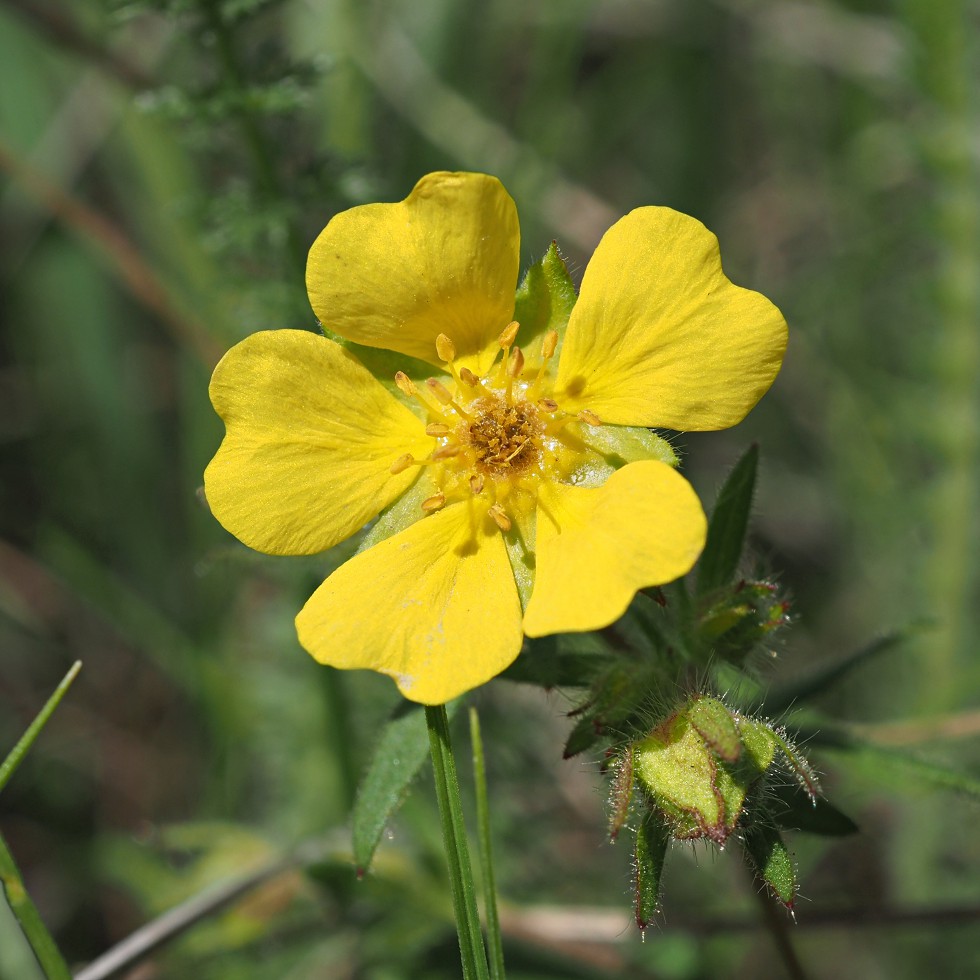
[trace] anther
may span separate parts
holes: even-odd
[[[454,400],[452,395],[446,387],[436,379],[430,378],[426,380],[426,387],[442,405],[447,406],[451,408],[464,419],[469,419],[470,417]]]
[[[427,424],[425,431],[427,435],[435,437],[440,437],[448,435],[451,430],[449,426],[443,423],[435,422]]]
[[[418,394],[418,389],[414,382],[402,371],[397,371],[394,377],[395,382],[398,388],[405,394],[411,397]]]
[[[506,532],[511,529],[512,523],[503,508],[499,503],[495,503],[488,509],[488,513],[500,529],[501,531]]]
[[[441,404],[448,406],[452,401],[452,396],[448,389],[440,382],[435,378],[428,378],[425,383],[429,390]]]
[[[436,338],[435,343],[438,356],[443,362],[450,363],[454,361],[456,356],[456,349],[454,344],[450,338],[441,332]]]
[[[485,479],[482,473],[473,473],[469,478],[469,484],[472,494],[479,495],[483,491],[485,483]]]
[[[436,460],[451,458],[459,454],[462,447],[457,443],[452,443],[443,446],[436,450],[431,455],[431,459]]]
[[[481,384],[480,379],[468,368],[464,367],[460,369],[459,374],[461,381],[465,384],[471,387],[479,387]]]
[[[512,321],[500,334],[498,340],[499,346],[505,349],[511,346],[515,340],[520,324],[516,321]]]
[[[507,367],[508,374],[513,378],[520,377],[524,369],[525,359],[523,353],[519,347],[514,347]]]
[[[542,398],[537,401],[537,406],[543,411],[547,413],[552,413],[558,410],[558,404],[553,398]]]
[[[428,513],[434,512],[442,508],[446,501],[445,494],[440,492],[424,500],[421,504],[421,509]]]
[[[577,414],[577,418],[581,421],[593,427],[600,426],[603,424],[600,418],[593,411],[586,409],[581,411]]]
[[[554,356],[557,347],[558,339],[558,333],[554,328],[545,333],[542,341],[541,354],[542,359],[532,383],[527,393],[527,397],[534,397],[535,394],[546,374],[549,360]]]
[[[396,475],[404,471],[415,464],[416,462],[412,454],[406,453],[396,459],[391,465],[389,469],[391,474]]]

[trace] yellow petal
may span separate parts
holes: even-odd
[[[226,425],[226,436],[205,473],[205,494],[213,514],[224,527],[251,548],[271,554],[310,554],[322,551],[350,536],[406,489],[418,474],[414,467],[396,475],[390,474],[391,463],[406,452],[425,455],[433,441],[425,437],[423,423],[389,394],[351,354],[332,341],[306,331],[280,330],[255,333],[230,350],[215,369],[210,386],[211,401]]]
[[[512,319],[519,262],[519,228],[515,204],[496,178],[480,174],[439,172],[422,177],[406,200],[395,204],[373,204],[356,207],[335,216],[312,245],[307,266],[307,286],[314,311],[323,324],[349,340],[372,347],[382,347],[438,364],[434,341],[441,332],[453,340],[460,362],[482,372],[497,349],[496,338]]]
[[[483,510],[468,501],[452,504],[350,559],[323,583],[296,618],[299,641],[319,662],[343,669],[366,668],[390,675],[407,698],[426,704],[440,704],[491,679],[516,659],[522,644],[521,611],[514,579],[500,532]]]
[[[666,208],[646,207],[631,212],[607,231],[586,269],[579,298],[568,323],[557,378],[558,399],[567,410],[588,408],[606,422],[698,431],[726,428],[739,422],[769,388],[779,370],[786,345],[786,323],[777,308],[761,294],[733,285],[722,271],[717,239],[697,220]]]
[[[638,589],[672,581],[690,570],[704,546],[707,520],[692,486],[670,466],[655,459],[631,463],[614,473],[602,487],[590,488],[559,484],[543,485],[539,498],[536,547],[537,568],[533,593],[524,617],[524,631],[530,636],[598,629],[620,618]]]

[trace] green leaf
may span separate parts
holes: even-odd
[[[755,872],[784,906],[792,909],[797,891],[797,881],[795,869],[790,853],[777,828],[771,824],[761,821],[748,827],[743,836],[743,844],[748,862]]]
[[[697,590],[700,595],[729,583],[734,576],[743,550],[756,480],[759,451],[757,444],[753,444],[736,464],[720,491],[709,524],[706,544],[699,563]]]
[[[518,342],[523,349],[536,353],[533,343],[551,328],[559,332],[559,343],[555,356],[555,364],[559,355],[565,327],[577,298],[574,285],[556,243],[552,242],[544,256],[529,268],[516,292],[514,317],[521,325]]]
[[[859,827],[853,820],[822,797],[813,800],[796,785],[785,784],[768,787],[767,798],[763,804],[765,810],[781,829],[796,830],[821,836],[845,836],[859,832]]]
[[[352,831],[354,859],[358,874],[362,875],[368,868],[379,843],[385,826],[405,798],[410,784],[421,768],[430,750],[429,736],[424,713],[421,706],[405,702],[386,725],[359,787],[352,814]],[[450,716],[454,715],[459,701],[447,705]]]
[[[890,771],[898,778],[891,785],[906,787],[911,779],[939,788],[954,791],[980,801],[980,779],[959,772],[912,753],[871,743],[827,719],[812,728],[808,725],[800,731],[800,737],[805,736],[809,745],[820,748],[844,753],[856,762],[868,763],[868,771],[880,779]]]
[[[778,715],[798,704],[825,692],[855,669],[882,653],[890,651],[926,626],[923,622],[915,622],[899,629],[885,634],[842,658],[823,664],[799,678],[792,680],[770,692],[764,699],[765,710],[771,715]]]
[[[635,862],[635,915],[636,923],[641,932],[648,927],[658,910],[662,879],[670,836],[667,826],[658,816],[651,812],[646,815],[636,833]]]

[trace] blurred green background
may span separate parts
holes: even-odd
[[[314,326],[302,283],[306,249],[333,213],[363,202],[400,200],[431,169],[469,169],[497,174],[519,205],[525,266],[557,238],[577,279],[603,230],[632,207],[662,203],[697,216],[719,235],[729,276],[774,298],[791,324],[790,354],[773,390],[735,431],[680,437],[687,472],[708,504],[731,464],[753,439],[763,446],[753,546],[793,595],[796,623],[771,670],[782,678],[924,616],[933,626],[855,674],[820,706],[870,739],[967,772],[979,763],[980,357],[978,198],[978,2],[933,0],[426,0],[152,0],[0,0],[0,756],[14,743],[74,658],[85,662],[79,680],[0,801],[0,824],[46,921],[72,963],[85,963],[151,917],[223,877],[262,866],[307,837],[320,842],[315,876],[275,875],[230,912],[209,919],[130,975],[134,978],[456,977],[459,968],[430,783],[420,778],[367,879],[357,883],[347,860],[349,803],[379,727],[398,699],[386,678],[320,669],[297,645],[291,620],[309,593],[349,550],[311,560],[252,555],[211,520],[196,491],[223,431],[206,398],[210,368],[227,347],[258,328]],[[568,698],[498,681],[477,694],[484,727],[509,964],[514,977],[757,977],[781,975],[735,855],[675,847],[667,877],[664,923],[641,944],[630,924],[628,849],[605,845],[603,786],[593,761],[561,761]],[[862,824],[861,836],[831,843],[795,836],[803,893],[793,938],[813,977],[975,976],[980,970],[977,804],[888,767],[814,752],[833,800]],[[33,980],[38,974],[6,908],[0,902],[0,977]]]

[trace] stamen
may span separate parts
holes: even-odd
[[[558,404],[553,398],[542,398],[537,401],[537,406],[543,411],[550,414],[558,410]]]
[[[498,338],[498,343],[503,352],[502,358],[498,372],[498,377],[502,380],[507,371],[509,349],[516,337],[520,324],[516,321],[512,321],[501,333]]]
[[[421,509],[427,513],[431,513],[440,509],[445,505],[446,499],[445,494],[440,492],[428,498],[421,503]]]
[[[485,477],[480,473],[472,473],[469,479],[469,483],[472,494],[479,495],[483,491],[485,483]]]
[[[525,360],[523,353],[520,348],[515,346],[511,353],[510,359],[507,364],[507,375],[506,396],[508,403],[512,403],[513,382],[516,378],[520,377],[523,371]]]
[[[499,346],[505,349],[510,347],[513,343],[519,329],[520,324],[516,321],[512,321],[501,333],[498,339]]]
[[[397,371],[394,377],[395,382],[398,388],[407,396],[412,397],[419,394],[418,388],[412,380],[402,371]]]
[[[429,390],[441,404],[451,408],[455,411],[463,418],[468,420],[470,417],[453,399],[452,395],[444,385],[436,379],[430,378],[426,380],[426,385]]]
[[[394,460],[389,469],[392,475],[396,475],[404,471],[410,467],[416,465],[416,461],[412,454],[406,453]]]
[[[501,531],[506,532],[512,529],[512,523],[503,508],[499,503],[495,503],[488,509],[488,513]]]
[[[442,446],[431,454],[431,460],[437,460],[451,458],[458,455],[461,451],[462,447],[457,443],[453,443]]]
[[[440,437],[448,435],[451,431],[450,426],[443,423],[436,422],[427,424],[425,431],[427,435],[435,437]]]
[[[436,338],[435,343],[438,356],[443,362],[450,363],[454,361],[456,356],[456,349],[454,344],[450,338],[441,332]]]
[[[546,374],[549,360],[553,357],[557,347],[558,339],[558,332],[553,329],[546,332],[542,341],[541,354],[542,360],[534,379],[527,393],[527,397],[533,397]]]
[[[460,369],[459,374],[460,380],[469,387],[482,387],[482,383],[480,380],[469,368],[464,367]]]
[[[577,418],[581,421],[593,427],[601,426],[603,424],[600,418],[595,413],[588,409],[584,409],[578,413]]]
[[[426,409],[430,413],[438,416],[443,414],[440,408],[431,404],[424,396],[416,385],[403,371],[397,371],[394,377],[396,385],[406,396],[416,398]]]

